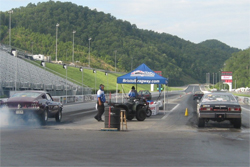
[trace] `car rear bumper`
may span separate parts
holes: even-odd
[[[241,118],[241,113],[200,113],[198,114],[199,118],[216,118],[214,119],[219,118],[223,118],[227,119],[236,118]]]
[[[43,112],[44,111],[39,108],[26,109],[20,108],[22,109],[8,109],[8,110],[11,115],[22,116],[28,116],[35,115],[39,115],[43,113]]]

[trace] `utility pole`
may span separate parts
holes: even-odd
[[[11,11],[8,11],[9,15],[9,46],[11,49],[11,15],[13,12],[13,10],[9,10]]]

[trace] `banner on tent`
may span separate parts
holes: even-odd
[[[153,71],[143,63],[139,66],[133,71],[122,76],[118,77],[117,78],[117,83],[122,84],[166,84],[168,83],[168,79],[163,77],[159,75]]]
[[[160,80],[149,80],[137,79],[139,80],[133,79],[123,79],[122,82],[126,84],[126,83],[129,84],[137,84],[135,83],[142,84],[159,84],[160,82]]]

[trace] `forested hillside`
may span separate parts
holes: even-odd
[[[87,7],[78,6],[69,2],[58,2],[50,1],[36,4],[31,3],[24,7],[13,9],[12,19],[11,23],[12,27],[12,46],[14,46],[31,52],[33,47],[33,54],[43,54],[51,56],[55,61],[56,45],[56,24],[59,23],[58,32],[58,60],[66,61],[66,55],[68,61],[72,60],[73,31],[77,31],[74,35],[74,61],[79,61],[88,66],[89,45],[90,47],[91,67],[109,70],[115,70],[109,66],[104,66],[97,60],[103,60],[107,64],[115,67],[115,54],[117,59],[117,71],[129,71],[142,63],[144,63],[153,70],[163,72],[163,76],[169,78],[169,85],[182,85],[195,82],[205,82],[205,74],[208,73],[218,72],[228,58],[235,52],[239,51],[239,49],[232,48],[218,41],[213,45],[209,42],[196,44],[166,33],[157,33],[153,31],[138,29],[135,24],[131,24],[130,22],[118,19],[110,14],[106,14],[95,10],[91,10]],[[9,40],[8,25],[9,27],[9,16],[8,12],[1,12],[0,19],[1,26],[0,37],[1,43],[8,44]]]
[[[217,50],[226,52],[226,53],[230,54],[234,52],[238,52],[239,50],[239,49],[231,47],[217,40],[213,40],[215,39],[211,40],[207,40],[203,42],[202,41],[199,45],[213,49],[217,49]]]
[[[237,88],[242,87],[250,87],[250,48],[249,48],[245,50],[237,53],[234,53],[233,56],[228,59],[225,63],[224,71],[232,71],[233,73],[233,88],[235,85],[235,79]]]

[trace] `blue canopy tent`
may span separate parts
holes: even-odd
[[[134,70],[133,71],[129,73],[124,75],[117,78],[117,83],[124,84],[167,84],[168,82],[167,78],[165,78],[161,76],[156,73],[143,63]]]
[[[134,70],[131,72],[117,78],[117,84],[153,84],[164,84],[164,87],[167,83],[168,85],[168,79],[161,76],[156,73],[152,70],[146,65],[143,63]],[[164,92],[164,103],[165,101],[165,90]],[[164,106],[164,111],[165,109],[165,104]]]

